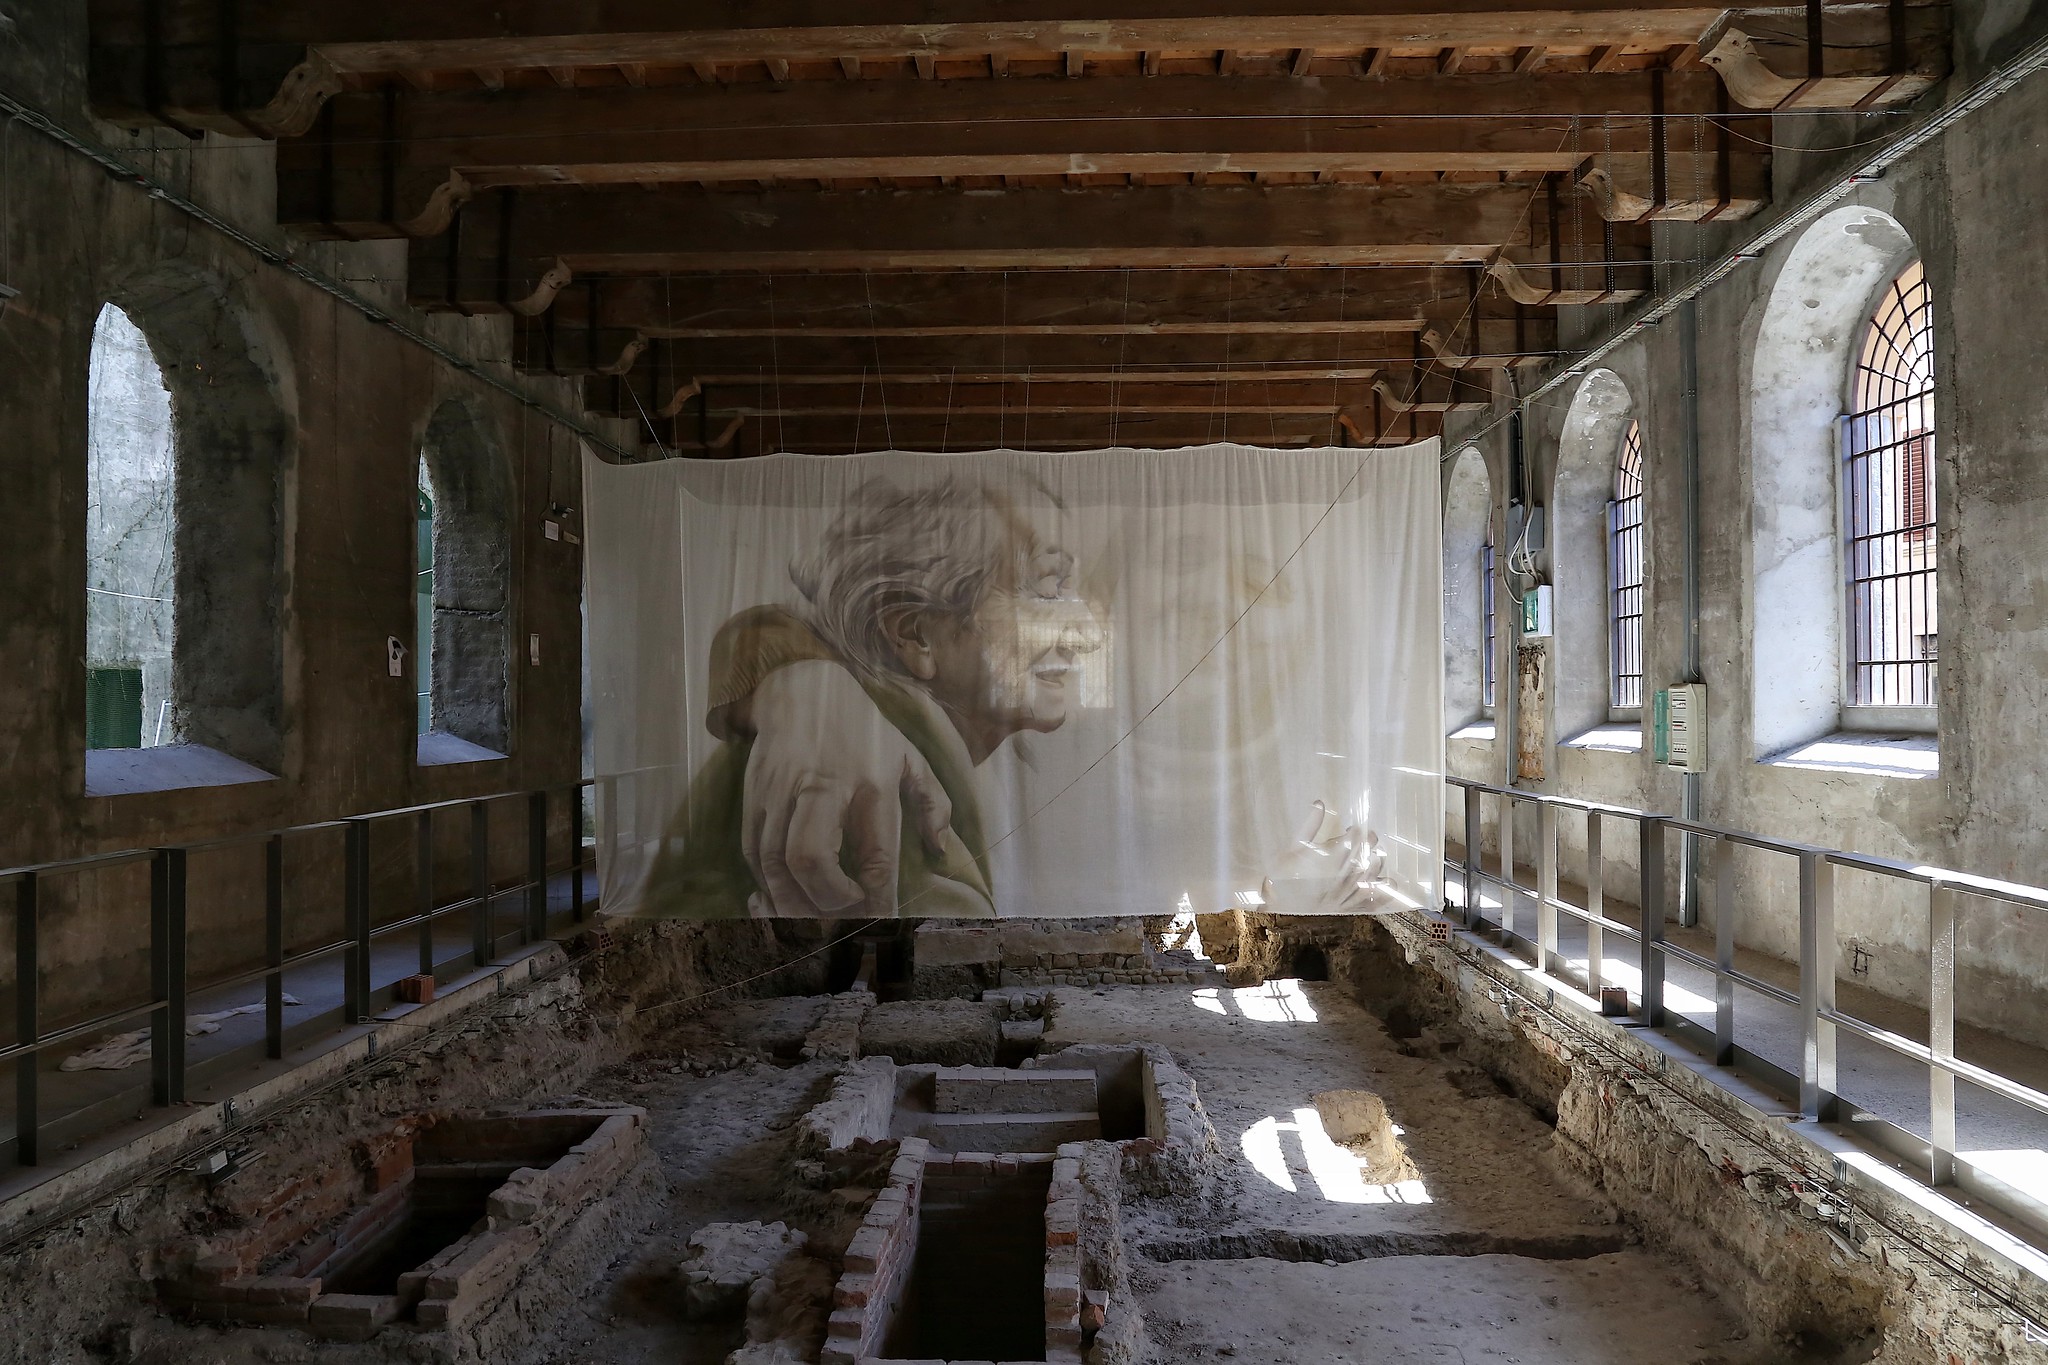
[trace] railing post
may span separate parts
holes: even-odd
[[[1954,1061],[1956,910],[1957,893],[1954,888],[1938,880],[1929,885],[1930,937],[1929,1048],[1934,1061],[1929,1070],[1931,1159],[1930,1180],[1935,1186],[1954,1183],[1954,1155],[1956,1143],[1955,1072],[1946,1064]]]
[[[1603,984],[1604,952],[1604,932],[1601,923],[1604,913],[1604,864],[1603,831],[1600,812],[1591,809],[1586,813],[1587,865],[1587,993],[1597,1001]]]
[[[32,1046],[39,1038],[38,878],[36,872],[25,872],[17,879],[15,929],[16,1043],[21,1046]],[[41,1054],[31,1050],[16,1055],[16,1160],[25,1167],[39,1164],[38,1082]]]
[[[1833,865],[1820,850],[1800,852],[1800,998],[1802,1029],[1802,1055],[1799,1110],[1803,1116],[1824,1120],[1832,1119],[1837,1080],[1835,1024],[1826,1016],[1835,1009],[1835,962],[1836,952],[1833,893]]]
[[[369,1016],[370,949],[369,834],[367,820],[353,819],[346,824],[344,849],[345,871],[344,891],[346,924],[349,945],[344,957],[344,1011],[349,1023],[363,1023]]]
[[[152,1012],[151,1057],[153,1103],[162,1106],[176,1105],[184,1101],[186,1049],[186,921],[187,853],[183,848],[159,848],[152,859],[151,932],[152,997],[159,1002]]]
[[[435,906],[435,860],[433,842],[433,810],[429,808],[418,812],[415,823],[417,914],[419,918],[418,947],[418,970],[420,975],[431,978],[436,971],[435,931],[433,913]]]
[[[547,936],[548,873],[547,860],[547,825],[549,802],[545,790],[536,790],[528,795],[528,848],[527,939],[529,943],[538,942]]]
[[[471,803],[470,847],[472,912],[472,948],[475,967],[483,967],[494,957],[494,942],[489,855],[488,809],[486,801],[478,800]]]
[[[1734,957],[1735,937],[1734,882],[1736,845],[1731,840],[1719,839],[1714,842],[1714,875],[1715,881],[1714,924],[1716,953],[1715,1020],[1714,1063],[1723,1066],[1731,1065],[1734,1060]]]
[[[1659,816],[1645,816],[1639,821],[1640,923],[1641,1018],[1644,1025],[1655,1028],[1662,1024],[1664,959],[1661,949],[1664,937],[1666,893],[1665,866],[1665,821]]]
[[[1552,971],[1557,959],[1557,850],[1556,807],[1547,800],[1538,803],[1538,884],[1536,964],[1541,971]]]
[[[1465,854],[1463,873],[1466,929],[1475,930],[1480,924],[1483,806],[1480,794],[1473,788],[1462,786]]]
[[[283,983],[284,933],[283,926],[283,834],[272,834],[265,842],[265,960],[269,970],[265,980],[265,1037],[266,1055],[273,1060],[284,1056]]]
[[[1501,814],[1499,832],[1502,896],[1501,917],[1502,943],[1505,948],[1512,937],[1516,911],[1516,902],[1513,831],[1515,814],[1515,798],[1510,791],[1501,796]]]

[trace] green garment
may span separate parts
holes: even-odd
[[[758,890],[742,849],[744,779],[753,737],[726,731],[724,709],[775,668],[803,659],[834,658],[807,628],[779,608],[757,608],[729,620],[713,644],[712,713],[706,722],[726,739],[695,774],[685,806],[675,815],[633,918],[740,918],[749,916],[748,899]],[[935,709],[900,685],[855,674],[879,711],[923,755],[952,804],[950,828],[939,857],[929,853],[906,801],[898,862],[897,913],[917,917],[990,918],[995,912],[974,774],[959,745],[938,728],[949,724]],[[854,878],[851,848],[842,846],[841,868]]]

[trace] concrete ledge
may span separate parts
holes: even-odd
[[[1601,1051],[1647,1074],[1741,1138],[1797,1170],[1827,1170],[1829,1181],[1863,1208],[1869,1223],[1905,1229],[2011,1297],[2048,1317],[2048,1255],[2028,1241],[1955,1202],[1894,1166],[1893,1160],[1814,1120],[1783,1116],[1783,1100],[1730,1069],[1718,1067],[1662,1033],[1639,1027],[1623,1027],[1601,1016],[1597,1000],[1477,936],[1459,929],[1449,944],[1432,942],[1418,917],[1402,916],[1381,919],[1414,962],[1429,961],[1432,970],[1453,979],[1461,996],[1495,999],[1512,1021],[1517,1010],[1532,1016],[1518,1021],[1534,1043],[1561,1050],[1559,1060],[1569,1062],[1569,1047]],[[1829,1220],[1846,1212],[1817,1200],[1806,1214],[1825,1225],[1852,1252],[1856,1250]],[[1693,1139],[1707,1146],[1713,1139],[1703,1128]]]

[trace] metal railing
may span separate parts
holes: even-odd
[[[1540,969],[1602,995],[1606,935],[1617,934],[1635,942],[1639,981],[1628,1006],[1640,1024],[1689,1038],[1718,1065],[1739,1068],[1794,1097],[1800,1118],[1853,1124],[1936,1186],[1956,1185],[2048,1230],[2048,1205],[1957,1158],[1957,1081],[2046,1116],[2048,1093],[1956,1056],[1956,952],[1959,911],[1966,897],[2048,911],[2048,890],[1948,870],[1762,836],[1697,821],[1447,776],[1462,797],[1464,855],[1446,865],[1460,874],[1464,927],[1497,930],[1504,946],[1521,951]],[[1837,999],[1836,872],[1846,868],[1924,887],[1929,944],[1923,965],[1928,1022],[1926,1043],[1843,1009]],[[1738,848],[1796,859],[1798,883],[1798,987],[1794,992],[1736,967],[1736,884]],[[1903,1115],[1843,1101],[1838,1091],[1838,1034],[1844,1032],[1926,1069],[1927,1133],[1915,1133]],[[1701,840],[1711,851],[1712,956],[1667,939],[1667,837],[1673,832]],[[1797,1073],[1736,1044],[1738,988],[1796,1009],[1799,1028]],[[1612,824],[1635,826],[1638,924],[1625,924],[1606,912],[1606,836]],[[1711,975],[1714,987],[1711,1030],[1666,1007],[1667,973],[1674,960]],[[1558,820],[1568,812],[1585,818],[1585,906],[1559,897]],[[1535,885],[1518,882],[1514,810],[1536,807]],[[1560,913],[1586,925],[1586,968],[1576,972],[1558,951]],[[1484,867],[1484,806],[1489,797],[1497,803],[1498,873]],[[1520,902],[1534,901],[1534,938],[1524,936]],[[1499,892],[1498,915],[1489,922],[1482,889],[1489,884]]]
[[[14,1066],[14,1161],[27,1167],[40,1163],[51,1117],[43,1112],[41,1092],[46,1052],[96,1038],[146,1018],[149,1032],[149,1102],[161,1108],[183,1104],[188,1086],[187,1004],[195,988],[189,968],[188,885],[193,856],[262,845],[262,965],[202,980],[195,989],[210,992],[263,981],[264,1056],[281,1060],[287,1049],[285,974],[338,956],[342,980],[339,1030],[366,1022],[380,993],[388,995],[397,979],[373,983],[373,945],[413,931],[417,942],[416,974],[437,979],[453,968],[489,966],[506,943],[531,944],[549,933],[549,890],[552,879],[567,874],[570,918],[586,918],[584,824],[586,793],[595,783],[587,779],[550,788],[450,800],[174,846],[136,849],[0,869],[0,896],[13,883],[15,1040],[0,1050],[0,1063]],[[109,871],[146,862],[149,868],[149,998],[63,1027],[44,1030],[42,910],[46,890],[58,879]],[[305,837],[340,835],[342,935],[287,951],[287,869],[290,846]],[[413,913],[380,921],[374,914],[372,849],[380,824],[408,825],[417,872]],[[467,809],[467,894],[445,902],[437,896],[436,816]],[[517,879],[501,885],[492,872],[491,806],[503,802],[523,802],[526,827],[524,871]],[[466,950],[451,957],[436,951],[435,926],[465,912],[470,919]],[[567,860],[548,856],[552,799],[569,792]],[[519,907],[507,935],[502,908],[509,900]]]

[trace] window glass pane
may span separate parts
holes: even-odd
[[[1494,654],[1496,634],[1495,567],[1495,542],[1489,513],[1489,520],[1481,548],[1479,565],[1483,635],[1480,666],[1482,705],[1489,708],[1495,705],[1495,665]]]
[[[1642,703],[1643,656],[1642,643],[1644,584],[1642,442],[1639,422],[1629,421],[1618,458],[1609,517],[1610,706],[1618,710],[1638,709]]]
[[[420,460],[417,467],[416,512],[416,609],[415,674],[417,697],[417,732],[423,734],[431,728],[432,714],[434,579],[434,504],[425,461]]]
[[[1938,627],[1936,618],[1933,393],[1933,337],[1930,298],[1922,266],[1916,260],[1891,283],[1873,314],[1853,375],[1852,409],[1846,420],[1843,478],[1844,555],[1847,581],[1848,704],[1855,706],[1932,706],[1935,701]]]
[[[90,353],[87,461],[87,747],[132,748],[175,742],[178,722],[172,707],[175,488],[172,408],[162,373],[143,334],[120,308],[108,303],[96,321]]]

